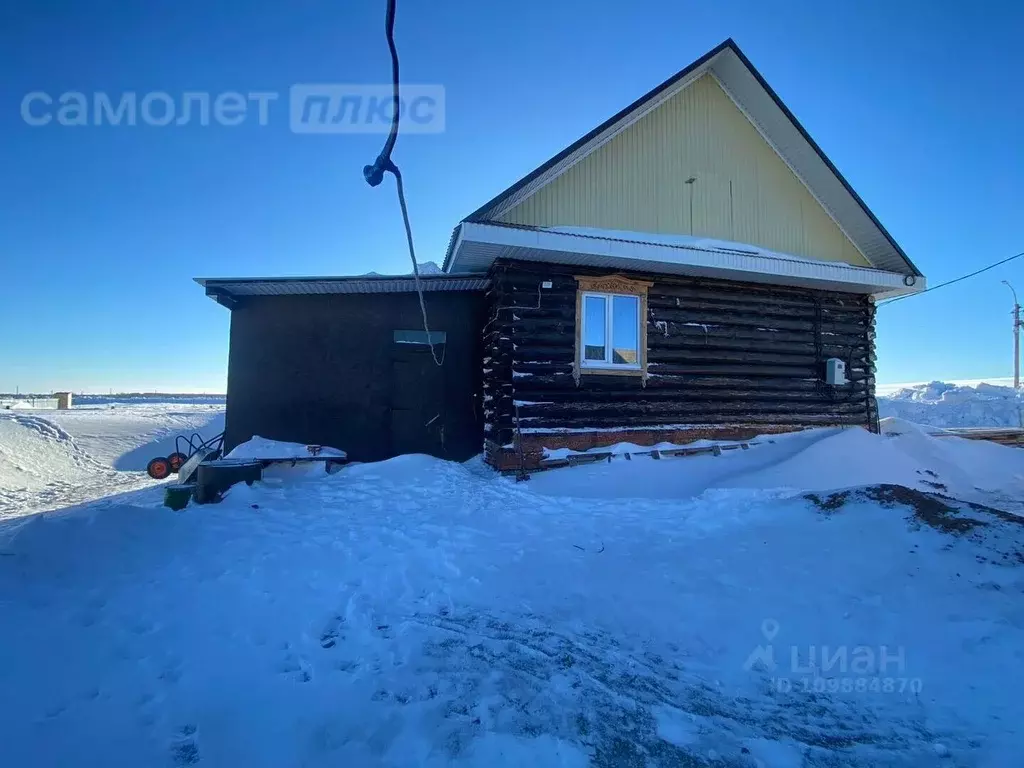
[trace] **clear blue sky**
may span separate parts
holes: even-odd
[[[386,82],[390,67],[382,31],[384,0],[225,3],[206,0],[77,2],[5,2],[0,16],[0,390],[224,389],[229,313],[203,296],[194,276],[330,274],[407,271],[407,259],[393,187],[369,189],[360,174],[382,144],[377,135],[296,135],[289,131],[286,98],[294,82]],[[399,0],[397,31],[405,79],[447,88],[447,130],[443,135],[403,136],[394,155],[404,170],[421,260],[441,260],[452,226],[477,206],[628,103],[727,37],[733,37],[933,284],[1024,250],[1024,60],[1021,56],[1024,10],[1014,3],[910,2],[746,2],[663,0],[616,2]],[[1005,376],[1011,370],[1010,294],[998,281],[1010,278],[1024,295],[1023,259],[968,282],[879,310],[878,382]],[[265,128],[250,120],[240,127],[29,127],[20,118],[21,97],[34,90],[95,92],[282,91]]]

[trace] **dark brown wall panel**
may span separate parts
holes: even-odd
[[[228,449],[256,434],[273,439],[335,446],[346,450],[354,461],[380,460],[392,456],[391,421],[393,363],[396,352],[393,331],[423,329],[417,297],[411,293],[391,294],[257,297],[243,298],[232,312],[227,396],[226,441]],[[467,292],[428,292],[425,296],[432,331],[446,331],[447,339],[443,369],[445,425],[443,458],[463,460],[480,452],[482,446],[481,371],[480,328],[483,322],[484,294]]]

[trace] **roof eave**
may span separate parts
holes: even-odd
[[[369,295],[403,293],[415,293],[417,284],[414,276],[398,275],[392,276],[292,277],[220,278],[194,278],[195,282],[204,288],[206,295],[223,305],[234,309],[240,299],[252,297],[330,295]],[[488,283],[486,275],[467,273],[455,274],[440,273],[421,276],[418,283],[421,290],[428,292],[469,292],[486,290]]]
[[[816,261],[794,256],[746,254],[718,249],[667,245],[661,243],[586,236],[496,224],[466,222],[455,249],[451,267],[458,268],[460,260],[477,272],[484,271],[498,258],[598,267],[614,271],[629,271],[668,275],[678,275],[795,286],[867,294],[882,298],[923,291],[926,284],[924,278],[837,262]]]

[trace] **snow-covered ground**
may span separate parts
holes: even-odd
[[[929,436],[905,422],[888,422],[882,437],[855,430],[814,430],[717,457],[625,460],[554,470],[520,483],[493,475],[476,460],[461,466],[418,455],[233,488],[222,503],[172,512],[160,506],[159,488],[148,488],[31,519],[8,537],[0,527],[0,737],[5,765],[202,766],[773,766],[1018,766],[1024,735],[1024,609],[1024,529],[1016,516],[1024,496],[1024,451],[990,444]]]
[[[172,452],[176,435],[198,432],[210,438],[223,430],[223,406],[188,402],[163,403],[147,401],[107,402],[101,404],[81,405],[67,411],[19,409],[0,412],[0,518],[59,508],[150,485],[154,482],[144,473],[148,460]]]
[[[994,385],[986,382],[956,383],[935,381],[925,384],[907,385],[878,398],[881,417],[895,417],[916,423],[939,427],[1024,427],[1024,399],[1010,386]]]

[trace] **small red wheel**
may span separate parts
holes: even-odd
[[[148,463],[146,471],[152,479],[162,480],[167,478],[171,473],[171,465],[167,458],[159,457],[153,459]]]
[[[168,464],[169,462],[171,472],[177,474],[188,458],[185,454],[176,451],[170,454],[167,458]]]

